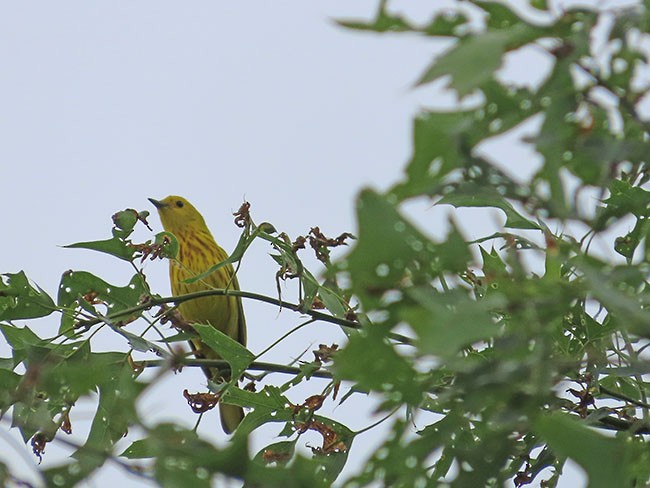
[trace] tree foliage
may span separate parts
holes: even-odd
[[[592,487],[645,486],[650,481],[648,347],[650,317],[644,306],[648,298],[650,171],[646,158],[650,128],[642,109],[647,94],[647,50],[650,13],[645,6],[627,10],[596,11],[583,8],[551,13],[543,1],[531,2],[538,16],[524,16],[501,3],[473,0],[418,24],[395,14],[383,0],[372,22],[339,21],[346,29],[450,38],[455,42],[420,75],[416,84],[444,83],[460,100],[455,110],[422,110],[413,121],[413,153],[398,181],[385,192],[364,188],[357,197],[357,234],[328,238],[317,228],[295,239],[266,224],[256,225],[245,205],[235,218],[243,233],[229,261],[237,264],[252,243],[261,240],[271,243],[278,279],[299,282],[299,295],[294,301],[225,289],[177,297],[163,297],[153,291],[140,268],[144,259],[174,259],[177,249],[174,236],[163,232],[144,243],[132,242],[133,228],[146,224],[146,213],[128,209],[114,215],[111,239],[70,245],[106,253],[133,265],[133,278],[122,287],[83,271],[64,272],[56,300],[21,273],[3,275],[0,285],[0,329],[13,354],[0,360],[0,409],[40,458],[48,442],[67,442],[71,415],[79,399],[93,399],[96,409],[89,435],[66,464],[41,471],[49,486],[71,486],[99,470],[108,459],[163,486],[208,486],[216,474],[243,480],[247,486],[329,486],[334,482],[358,487],[375,482],[388,486],[557,486],[568,458],[582,466]],[[311,316],[305,327],[317,320],[345,329],[348,342],[321,346],[311,360],[292,365],[260,363],[250,351],[208,326],[184,323],[173,305],[207,294],[236,294]],[[246,407],[249,413],[226,447],[218,448],[195,432],[174,424],[147,425],[136,408],[140,397],[160,376],[142,378],[144,368],[174,369],[215,363],[234,372],[232,381],[200,394],[184,393],[193,409],[200,414],[222,401]],[[369,393],[379,396],[390,431],[363,471],[344,480],[338,476],[361,433],[317,412],[324,401]],[[498,232],[470,239],[452,217],[444,234],[433,239],[409,217],[405,204],[424,197],[437,206],[496,208],[505,218]],[[478,146],[533,121],[539,124],[535,135],[519,142],[535,149],[542,161],[529,175],[485,156]],[[535,86],[504,78],[501,68],[507,55],[525,71],[530,58],[515,56],[528,49],[543,54],[549,63]],[[221,354],[223,361],[194,360],[175,346],[195,334]],[[282,439],[255,453],[249,452],[248,437],[266,423],[277,423]],[[128,340],[127,351],[95,352],[92,337],[102,327]],[[287,391],[315,376],[329,378],[327,385],[296,406],[287,399]],[[271,374],[262,381],[236,382],[256,370],[281,371],[294,375],[285,384]],[[308,430],[323,437],[308,457],[297,447]],[[54,314],[61,317],[58,331],[31,326],[29,321]],[[302,261],[309,244],[325,271],[310,271]],[[330,248],[350,243],[349,253],[332,261]],[[0,475],[5,481],[19,476],[3,464]],[[127,434],[132,444],[120,453],[115,445]],[[147,322],[144,332],[132,333],[134,322]],[[594,253],[593,240],[610,247]]]

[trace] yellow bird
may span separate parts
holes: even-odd
[[[183,197],[169,196],[161,200],[149,199],[157,209],[164,229],[173,234],[177,238],[179,245],[177,260],[170,262],[170,278],[172,293],[176,296],[204,290],[229,287],[238,291],[239,285],[231,264],[226,265],[201,280],[191,283],[184,283],[187,279],[197,276],[228,257],[227,253],[217,244],[198,210]],[[191,300],[181,303],[178,308],[184,319],[191,323],[209,324],[245,346],[246,342],[246,327],[241,298],[229,296],[214,296]],[[242,420],[245,413],[241,407],[219,402],[222,427],[226,433],[232,433]],[[190,343],[197,358],[221,359],[217,353],[197,339],[193,339]],[[215,381],[228,378],[218,374],[218,370],[207,368],[203,369],[208,379]]]

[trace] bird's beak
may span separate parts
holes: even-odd
[[[158,209],[159,209],[163,208],[167,206],[167,204],[163,202],[152,198],[148,198],[149,201]]]

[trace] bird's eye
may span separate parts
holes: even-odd
[[[182,201],[178,200],[177,202],[176,200],[176,206],[180,208],[181,208],[185,205],[184,204]]]

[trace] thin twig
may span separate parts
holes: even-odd
[[[228,362],[224,360],[202,359],[187,359],[175,358],[175,364],[179,364],[185,367],[206,367],[217,368],[220,370],[229,370],[230,366]],[[248,370],[265,371],[296,375],[302,373],[301,368],[272,363],[262,362],[256,362],[250,364],[247,368]],[[158,367],[169,365],[169,361],[160,359],[150,360],[136,361],[137,364],[145,368]],[[329,379],[334,377],[329,371],[322,369],[317,369],[310,374],[310,376]]]
[[[614,391],[607,388],[601,385],[599,388],[601,392],[609,396],[617,399],[623,401],[630,403],[645,409],[650,409],[650,405],[646,402],[641,401],[637,400],[619,392]]]
[[[200,298],[214,296],[235,296],[259,301],[308,315],[317,320],[332,323],[344,327],[359,330],[363,329],[362,325],[357,322],[334,316],[316,310],[306,309],[300,305],[256,293],[238,290],[220,289],[210,289],[173,297],[162,297],[160,298],[152,297],[145,303],[110,314],[105,317],[106,320],[113,321],[121,317],[129,316],[142,311],[147,310],[155,306],[171,303],[179,304],[188,301]],[[390,332],[386,335],[392,339],[408,345],[413,345],[413,339],[400,334]],[[78,326],[88,328],[105,321],[101,318],[94,319],[79,321]]]

